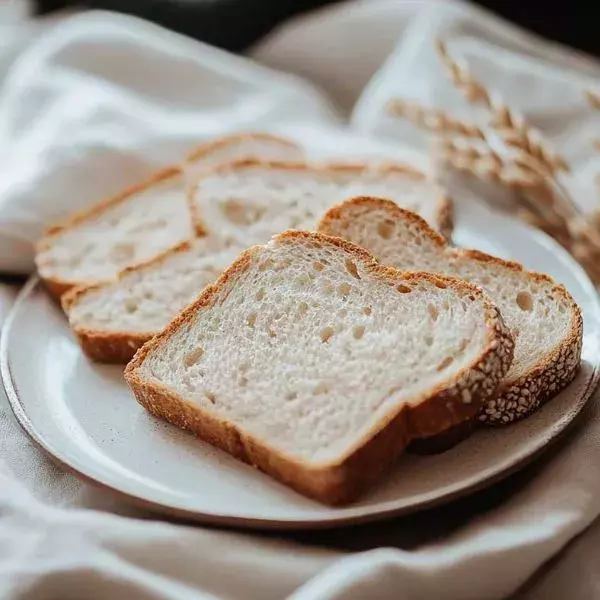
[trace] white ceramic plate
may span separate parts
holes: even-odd
[[[328,527],[407,513],[462,496],[506,476],[536,456],[572,422],[590,396],[598,381],[600,307],[594,287],[572,258],[548,237],[479,205],[462,203],[458,211],[455,238],[460,244],[524,262],[529,268],[548,272],[567,286],[584,311],[583,367],[574,384],[531,417],[508,428],[481,431],[448,452],[434,456],[403,456],[389,476],[360,501],[346,508],[328,508],[299,495],[262,474],[168,424],[151,417],[133,399],[122,377],[122,368],[93,365],[82,354],[59,308],[49,299],[35,279],[25,287],[4,328],[1,350],[2,374],[8,397],[18,419],[30,436],[64,466],[89,480],[162,512],[195,520],[239,526],[279,528]]]

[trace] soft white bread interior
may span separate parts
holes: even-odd
[[[511,363],[513,342],[495,307],[478,289],[464,282],[425,274],[406,274],[380,265],[364,250],[335,238],[293,230],[277,236],[266,245],[247,250],[160,334],[140,348],[124,374],[138,401],[152,413],[196,434],[240,459],[250,463],[309,496],[331,504],[349,501],[365,490],[414,437],[433,435],[473,416],[492,393]]]
[[[198,296],[205,286],[215,281],[238,254],[239,248],[232,250],[221,244],[217,238],[207,236],[190,242],[186,242],[150,261],[124,270],[116,280],[87,287],[74,288],[62,296],[62,303],[71,327],[78,337],[82,347],[89,357],[99,362],[124,363],[131,359],[141,345],[163,329],[173,317]]]
[[[505,261],[476,251],[448,247],[447,242],[427,225],[419,216],[401,209],[392,202],[376,198],[355,198],[331,209],[318,225],[321,232],[343,238],[366,248],[384,263],[405,270],[423,270],[462,278],[481,287],[497,305],[516,342],[514,361],[495,398],[490,399],[479,415],[479,420],[493,424],[506,424],[528,415],[542,403],[555,395],[574,379],[580,364],[583,329],[581,312],[567,290],[547,276],[525,270],[519,263]]]
[[[350,197],[366,194],[389,198],[402,206],[419,213],[436,228],[447,235],[451,229],[451,202],[439,186],[411,167],[405,165],[371,166],[365,165],[311,166],[305,163],[289,163],[248,160],[220,166],[199,179],[197,186],[191,190],[190,201],[198,232],[214,231],[231,240],[242,240],[243,244],[264,243],[270,236],[290,228],[295,229],[313,230],[322,214],[329,208]]]
[[[112,279],[125,267],[148,260],[192,237],[193,232],[186,192],[189,176],[185,174],[187,168],[196,177],[205,170],[223,162],[254,156],[267,158],[296,159],[301,155],[300,149],[288,140],[266,134],[238,134],[209,142],[196,149],[188,158],[185,165],[171,167],[158,173],[148,180],[69,218],[65,221],[50,228],[38,244],[36,259],[38,272],[51,292],[58,297],[73,286],[88,285]]]

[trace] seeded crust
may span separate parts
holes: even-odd
[[[478,288],[459,280],[425,273],[403,274],[394,268],[382,266],[366,251],[346,241],[316,233],[287,231],[272,238],[276,244],[292,244],[299,240],[310,240],[316,247],[333,246],[341,252],[349,253],[377,278],[392,285],[425,280],[477,297],[485,306],[488,337],[488,343],[479,356],[445,385],[440,384],[423,397],[415,399],[411,406],[405,405],[394,415],[383,420],[358,442],[348,454],[333,461],[317,465],[305,463],[269,446],[266,442],[243,431],[235,423],[224,420],[179,396],[158,383],[143,379],[137,371],[152,352],[160,352],[164,343],[181,327],[192,321],[197,312],[211,308],[223,290],[235,285],[238,276],[248,269],[261,247],[253,247],[243,252],[213,285],[208,286],[197,300],[176,317],[163,331],[144,345],[126,367],[125,377],[138,402],[151,413],[195,434],[203,440],[220,448],[237,458],[269,474],[303,494],[328,504],[343,504],[355,499],[383,472],[414,438],[434,435],[472,418],[495,390],[498,383],[509,369],[513,355],[514,343],[497,309]]]
[[[525,270],[520,263],[501,259],[476,250],[468,250],[449,247],[445,239],[430,227],[419,215],[398,207],[395,203],[380,198],[358,197],[343,203],[329,210],[320,221],[318,231],[332,235],[338,233],[350,217],[346,214],[347,210],[357,206],[367,209],[385,209],[392,219],[401,219],[411,221],[439,247],[441,253],[469,261],[476,261],[482,263],[494,263],[511,270],[519,272],[532,280],[551,284],[553,292],[561,296],[571,309],[572,321],[569,333],[559,346],[540,363],[513,381],[503,381],[496,396],[488,401],[478,416],[479,421],[491,425],[506,425],[528,416],[570,384],[576,376],[580,366],[583,334],[583,321],[580,309],[564,286],[557,284],[548,275]]]
[[[390,173],[400,173],[415,181],[426,181],[426,175],[409,165],[401,163],[387,163],[380,166],[375,166],[364,163],[328,163],[320,165],[311,164],[301,161],[269,161],[257,159],[243,159],[220,165],[210,170],[210,175],[249,168],[262,167],[266,169],[280,169],[290,171],[299,171],[310,172],[316,175],[331,175],[349,173],[358,175],[367,171],[376,173],[384,176]],[[443,189],[439,187],[435,227],[447,239],[451,238],[453,226],[453,218],[452,201]],[[188,188],[188,199],[195,229],[198,235],[205,235],[210,228],[210,224],[204,223],[201,213],[194,201],[195,192],[201,183],[202,176],[198,182]]]
[[[72,330],[76,335],[85,354],[93,361],[110,364],[124,364],[131,360],[138,349],[155,335],[156,331],[142,333],[133,331],[109,332],[82,327],[72,326]],[[130,272],[152,269],[166,259],[176,254],[186,252],[191,248],[191,242],[182,242],[182,243],[143,263],[126,268],[118,274],[117,281],[121,280]],[[89,292],[114,285],[115,281],[110,281],[87,286],[80,286],[72,288],[61,297],[61,304],[64,312],[68,315],[71,308],[81,300]]]
[[[79,286],[81,282],[65,280],[58,277],[43,277],[43,265],[40,261],[39,254],[52,246],[54,238],[66,230],[93,219],[100,215],[110,208],[127,200],[137,194],[144,191],[160,182],[182,176],[186,166],[198,161],[213,153],[230,145],[236,145],[248,139],[278,141],[293,148],[296,144],[291,141],[275,135],[264,133],[242,133],[222,137],[199,145],[187,156],[183,163],[169,166],[158,171],[145,180],[129,187],[114,196],[99,202],[91,207],[82,211],[75,212],[64,220],[49,227],[44,233],[41,239],[36,245],[36,265],[41,276],[42,281],[48,291],[54,298],[59,299],[64,293],[73,288]]]

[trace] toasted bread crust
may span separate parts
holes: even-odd
[[[137,371],[148,355],[160,347],[180,327],[193,319],[197,312],[211,307],[224,289],[233,284],[239,275],[248,269],[260,247],[249,248],[229,267],[213,285],[207,287],[198,299],[181,313],[158,335],[142,346],[125,370],[125,377],[138,402],[153,414],[194,433],[202,439],[269,474],[300,492],[327,504],[343,504],[356,498],[404,449],[410,440],[425,435],[433,435],[474,417],[511,365],[514,343],[497,310],[480,290],[460,280],[423,273],[402,274],[396,269],[379,265],[371,255],[364,250],[339,238],[333,238],[317,233],[287,231],[273,238],[277,244],[304,238],[316,244],[334,246],[350,254],[377,278],[395,285],[400,281],[410,283],[426,280],[440,286],[446,286],[479,298],[485,307],[489,343],[471,365],[455,375],[451,384],[433,389],[427,396],[402,406],[397,413],[380,422],[345,456],[329,463],[317,465],[305,464],[273,448],[229,422],[176,395],[159,384],[141,378]]]
[[[419,227],[423,233],[429,237],[442,252],[455,258],[486,263],[492,263],[516,272],[520,272],[533,280],[552,285],[552,291],[562,298],[570,307],[572,315],[571,327],[568,335],[558,347],[545,358],[543,362],[512,381],[504,381],[500,386],[497,397],[489,401],[478,416],[479,420],[491,425],[505,425],[528,416],[542,404],[556,395],[574,380],[580,367],[583,331],[583,321],[580,309],[564,286],[555,283],[553,279],[547,275],[527,270],[519,263],[505,260],[474,250],[453,248],[418,215],[399,207],[394,203],[384,199],[365,197],[358,197],[345,202],[333,208],[326,213],[319,224],[318,230],[327,234],[335,234],[339,229],[337,224],[347,221],[346,211],[355,207],[360,207],[386,210],[392,218],[407,220]]]
[[[250,139],[260,141],[267,141],[280,143],[283,146],[287,146],[290,148],[299,148],[297,144],[291,140],[285,138],[274,134],[263,132],[249,132],[247,133],[237,133],[221,137],[201,144],[195,147],[187,156],[184,163],[193,163],[204,158],[214,152],[232,145],[238,144]]]
[[[156,331],[146,332],[125,331],[111,332],[70,325],[76,335],[83,350],[88,357],[96,362],[111,364],[124,364],[131,360],[139,348],[156,334]],[[81,286],[72,288],[64,293],[60,299],[63,310],[68,316],[71,309],[89,293],[114,285],[115,281],[109,281],[88,286]],[[152,268],[173,255],[188,251],[192,244],[186,241],[143,263],[125,269],[118,274],[117,281],[121,280],[130,273]]]
[[[36,245],[36,265],[45,286],[53,297],[59,300],[61,295],[72,288],[86,284],[85,282],[65,280],[58,277],[44,276],[43,271],[43,266],[39,261],[39,254],[52,245],[53,239],[64,231],[96,217],[112,207],[126,201],[133,196],[159,183],[182,175],[186,166],[230,145],[236,145],[250,139],[276,141],[291,147],[297,146],[294,142],[278,136],[266,133],[241,133],[222,137],[199,145],[188,155],[182,164],[176,164],[163,168],[141,182],[128,187],[117,194],[99,202],[87,209],[72,214],[65,219],[49,227],[44,233],[41,239]]]
[[[402,163],[388,163],[377,166],[367,164],[330,162],[320,165],[316,165],[301,161],[268,161],[257,159],[243,159],[220,165],[209,170],[207,176],[237,170],[260,167],[270,169],[279,169],[289,171],[301,171],[314,173],[320,175],[347,173],[360,174],[364,172],[374,172],[383,176],[392,173],[400,173],[416,181],[425,181],[427,176],[410,165]],[[438,202],[435,225],[439,231],[445,238],[450,239],[453,227],[453,215],[452,202],[449,196],[440,188],[438,192]],[[188,200],[195,229],[198,235],[205,235],[210,228],[204,222],[197,206],[194,201],[195,192],[202,182],[202,176],[196,183],[188,188]]]

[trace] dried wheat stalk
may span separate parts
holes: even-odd
[[[438,155],[444,163],[456,169],[486,180],[501,184],[514,190],[521,202],[517,214],[527,222],[541,229],[550,235],[574,255],[595,282],[600,283],[600,234],[598,233],[600,224],[600,214],[587,221],[582,217],[566,192],[555,180],[533,166],[530,161],[509,159],[502,156],[489,147],[476,147],[466,144],[464,140],[441,139],[438,145]]]
[[[436,148],[439,158],[445,163],[460,171],[472,173],[480,178],[500,183],[513,188],[527,188],[539,185],[543,180],[537,172],[531,169],[526,165],[521,165],[507,161],[488,146],[480,147],[462,144],[459,140],[447,139],[441,139]]]
[[[469,70],[450,56],[444,43],[439,41],[437,48],[454,84],[471,104],[484,107],[490,114],[489,126],[505,146],[518,152],[507,156],[494,153],[494,169],[483,171],[474,153],[472,165],[468,165],[466,152],[446,146],[446,150],[455,153],[455,157],[448,160],[449,164],[487,178],[495,180],[518,190],[522,204],[520,214],[528,221],[550,234],[574,255],[584,267],[595,282],[600,283],[600,215],[588,218],[583,215],[559,180],[558,172],[570,170],[564,158],[552,150],[522,116],[516,114],[498,98],[493,96],[480,81],[473,77]],[[590,91],[587,97],[593,107],[600,109],[600,94]],[[490,140],[486,135],[484,140],[489,144]]]
[[[437,40],[437,51],[447,69],[453,83],[471,104],[484,107],[490,114],[489,124],[507,146],[524,152],[536,160],[551,173],[570,170],[566,160],[549,147],[537,131],[531,127],[524,117],[511,110],[500,98],[493,96],[481,82],[474,77],[468,68],[451,57],[443,40]]]
[[[589,104],[592,108],[596,110],[600,110],[600,93],[590,90],[586,91],[586,96]],[[593,140],[593,146],[595,150],[600,151],[600,140]]]
[[[393,116],[405,118],[418,127],[427,131],[443,135],[454,134],[471,138],[484,139],[484,134],[481,128],[475,124],[449,115],[443,110],[432,108],[424,108],[420,104],[399,99],[394,99],[389,102],[387,106],[387,113]]]
[[[592,90],[588,90],[586,93],[587,100],[591,107],[595,109],[600,110],[600,93]]]

